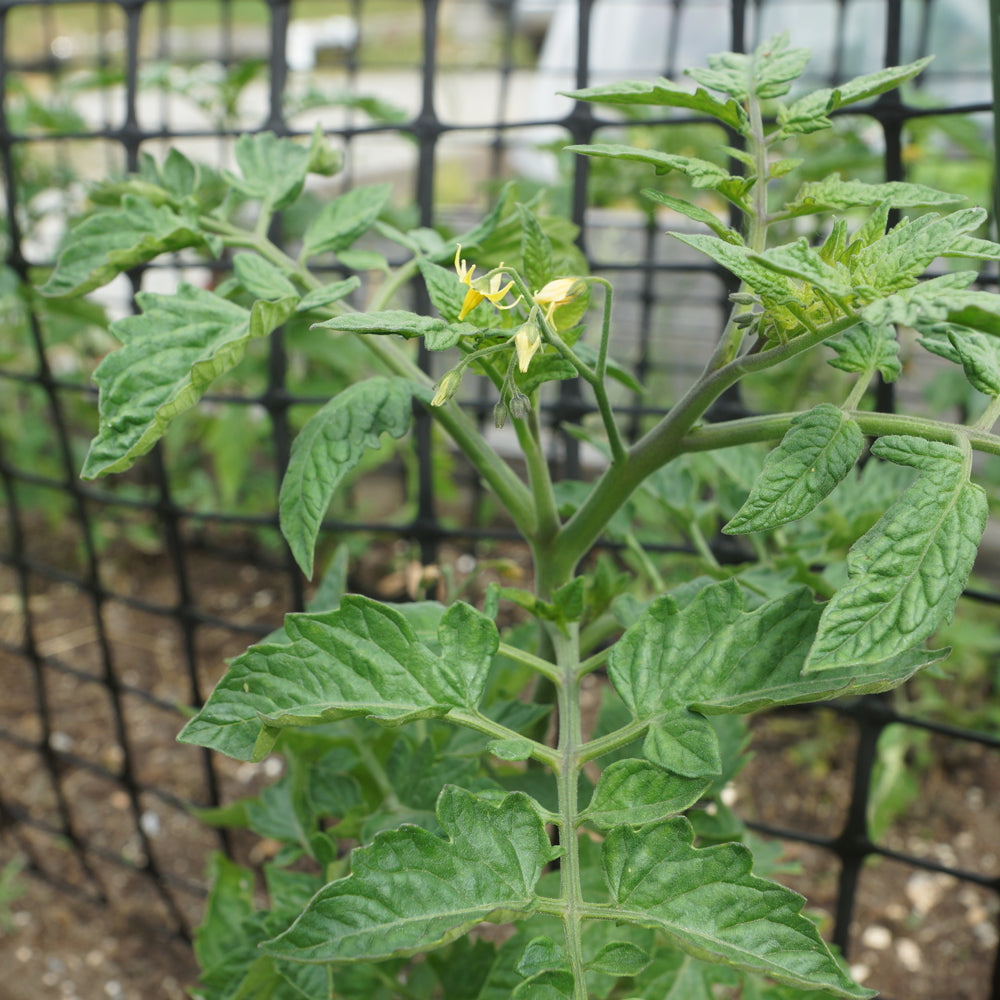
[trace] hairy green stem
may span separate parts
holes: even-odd
[[[706,370],[668,414],[629,450],[624,461],[605,470],[583,503],[564,525],[555,541],[553,573],[568,579],[580,559],[601,535],[611,517],[626,501],[646,477],[688,449],[686,437],[710,405],[728,388],[748,373],[772,367],[855,325],[859,321],[853,316],[847,316],[818,330],[755,354],[745,354],[717,370]]]
[[[559,824],[562,853],[560,862],[562,913],[570,970],[574,979],[574,1000],[587,1000],[587,993],[582,950],[582,923],[581,908],[585,905],[582,893],[578,830],[579,817],[578,794],[578,780],[581,763],[580,758],[581,734],[578,636],[576,626],[571,626],[568,635],[554,627],[548,628],[561,676],[558,686],[559,734],[558,741],[559,765],[557,771]]]
[[[957,438],[967,440],[972,449],[987,454],[1000,455],[1000,436],[974,427],[964,427],[933,419],[902,414],[881,413],[869,411],[847,410],[846,414],[856,421],[864,434],[870,436],[881,436],[889,434],[910,435],[947,443],[954,443]],[[682,450],[686,452],[707,451],[754,442],[762,442],[780,439],[790,427],[792,420],[802,414],[797,411],[744,418],[696,427],[682,439]]]

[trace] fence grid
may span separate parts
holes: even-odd
[[[234,850],[229,832],[204,830],[190,836],[202,853],[185,868],[163,854],[160,830],[193,830],[190,806],[215,806],[257,782],[209,753],[169,743],[182,718],[177,705],[200,705],[226,658],[305,604],[306,586],[278,534],[276,499],[297,409],[319,402],[300,386],[295,347],[279,330],[270,339],[253,389],[206,398],[205,403],[267,429],[254,446],[266,470],[256,501],[208,490],[184,462],[185,446],[160,445],[122,482],[83,483],[77,475],[97,408],[86,370],[109,344],[71,326],[27,290],[55,248],[46,228],[80,202],[80,179],[138,166],[140,154],[181,142],[218,159],[228,157],[233,137],[246,129],[305,136],[313,130],[306,114],[289,108],[304,60],[329,58],[329,52],[297,50],[300,2],[261,0],[252,26],[242,24],[230,0],[199,5],[215,15],[195,35],[185,29],[171,0],[0,0],[0,155],[5,195],[3,301],[16,344],[0,344],[0,460],[4,532],[0,550],[0,670],[9,704],[0,706],[0,755],[12,763],[0,776],[0,843],[27,858],[29,872],[71,893],[112,905],[123,876],[152,888],[167,923],[189,939],[206,892],[199,870],[208,849]],[[370,120],[348,107],[325,130],[344,147],[347,183],[361,182],[404,149],[405,182],[418,225],[436,226],[457,211],[448,194],[476,159],[484,191],[495,191],[516,159],[557,135],[572,143],[592,143],[613,125],[584,102],[561,108],[512,100],[525,87],[526,37],[516,0],[418,0],[402,6],[399,67],[378,64],[387,54],[368,38],[378,12],[369,0],[328,4],[337,26],[357,29],[334,45],[332,60],[343,92],[362,93],[377,70],[392,70],[405,115],[394,120]],[[951,4],[925,0],[871,4],[831,0],[792,5],[776,0],[645,0],[667,27],[654,71],[676,77],[689,51],[746,50],[804,6],[831,26],[818,76],[830,85],[876,65],[850,66],[860,15],[881,44],[877,65],[891,66],[932,52]],[[607,218],[591,209],[594,179],[581,156],[558,181],[592,270],[629,283],[625,306],[635,327],[632,366],[642,382],[685,369],[684,345],[665,350],[653,334],[663,310],[681,300],[678,287],[696,284],[699,309],[722,311],[729,288],[713,267],[664,257],[655,222],[639,219],[630,238],[634,260],[617,254]],[[839,864],[833,940],[847,956],[864,865],[880,857],[981,887],[1000,898],[1000,879],[871,842],[866,821],[878,740],[888,726],[912,727],[996,752],[1000,737],[899,713],[884,696],[829,706],[849,720],[859,736],[846,824],[824,836],[762,823],[751,824],[759,832],[824,848]],[[432,564],[443,547],[508,542],[509,532],[471,516],[455,527],[431,457],[429,423],[416,425],[416,468],[402,473],[407,521],[358,506],[325,522],[328,535],[364,534],[416,546],[421,563]],[[877,134],[884,180],[907,178],[907,129],[927,117],[993,116],[989,69],[949,61],[935,82],[950,98],[910,104],[891,91],[864,112]],[[539,58],[562,87],[588,87],[609,69],[594,25],[605,0],[577,0],[574,31],[561,51],[546,43]],[[544,411],[553,433],[551,459],[575,477],[586,462],[575,439],[557,430],[586,411],[577,386],[566,382]],[[187,63],[196,40],[201,64],[231,105],[198,105],[197,80],[188,81],[188,118],[179,122],[171,68]],[[450,82],[464,71],[485,94],[471,112],[445,100]],[[134,292],[159,278],[154,266],[131,274],[107,309],[129,309]],[[79,803],[97,790],[104,814],[116,802],[114,831],[100,830]],[[237,580],[252,607],[219,604],[207,586]],[[500,43],[483,51],[469,39],[488,24]],[[964,598],[986,607],[1000,606],[1000,595],[976,590]],[[981,997],[1000,1000],[1000,959]],[[650,410],[635,404],[630,429],[637,436]],[[101,720],[100,740],[87,737],[84,716]],[[485,399],[468,401],[484,420],[492,404]],[[892,386],[884,385],[878,404],[893,409]],[[141,552],[157,554],[144,575]],[[489,199],[476,189],[477,210]],[[76,631],[59,634],[68,618]]]

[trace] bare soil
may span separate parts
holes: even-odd
[[[24,623],[14,571],[0,565],[0,748],[0,805],[31,820],[26,823],[0,812],[0,867],[16,858],[29,867],[15,882],[19,897],[0,889],[0,996],[7,1000],[179,1000],[196,981],[197,969],[183,931],[196,927],[203,906],[207,855],[220,847],[219,835],[188,814],[185,802],[207,803],[205,756],[174,741],[183,716],[171,706],[191,703],[191,688],[185,665],[185,643],[194,643],[199,684],[205,692],[254,635],[240,626],[275,626],[291,600],[283,573],[263,569],[259,557],[229,560],[195,549],[186,555],[196,609],[237,626],[201,624],[188,635],[173,619],[110,600],[97,611],[91,598],[75,584],[31,576],[32,635],[43,664],[41,689],[27,659],[8,650],[24,643]],[[861,872],[849,959],[856,976],[893,1000],[987,1000],[997,946],[997,897],[984,887],[887,859],[870,859]],[[757,718],[753,725],[753,759],[734,785],[734,808],[742,817],[818,836],[835,835],[845,824],[853,773],[854,727],[827,710]],[[992,879],[1000,877],[1000,754],[981,746],[934,738],[932,766],[919,769],[920,796],[893,821],[883,839],[888,848]],[[783,879],[805,895],[827,933],[832,927],[840,862],[824,848],[784,840],[785,858],[798,868]],[[178,601],[171,565],[162,555],[109,557],[104,585],[108,592],[170,607]],[[395,599],[434,578],[413,562],[410,548],[379,543],[361,558],[363,579],[378,596]],[[224,801],[248,793],[268,778],[264,767],[214,760]],[[61,831],[60,797],[76,837],[92,847],[86,857],[106,900],[95,900],[94,881]],[[39,749],[44,734],[36,702],[43,688],[50,720],[47,738],[61,778],[55,787]],[[508,551],[476,554],[509,581],[523,572],[523,558]],[[102,677],[106,659],[96,615],[104,622],[108,656],[123,686],[115,699]],[[260,860],[268,846],[237,839],[233,849],[241,860]],[[125,766],[139,790],[133,796],[119,777]],[[159,892],[152,870],[166,883],[167,893]],[[126,729],[117,733],[116,701]]]

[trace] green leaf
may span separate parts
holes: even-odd
[[[624,823],[633,827],[656,822],[681,812],[697,802],[711,785],[710,778],[691,778],[673,774],[654,764],[636,759],[624,759],[608,765],[602,772],[591,801],[581,817],[603,831]]]
[[[752,63],[755,94],[763,100],[776,98],[787,93],[791,85],[802,73],[810,58],[810,49],[789,49],[787,33],[769,40],[756,48]]]
[[[254,914],[254,875],[252,871],[239,865],[217,852],[211,856],[208,876],[211,888],[202,924],[195,933],[194,948],[201,969],[210,969],[222,964],[234,950],[245,949],[246,937],[244,922]]]
[[[325,204],[309,224],[303,238],[303,258],[307,259],[318,254],[331,251],[336,253],[347,249],[373,226],[389,198],[392,188],[391,184],[386,183],[353,189]]]
[[[969,232],[978,228],[986,218],[986,210],[974,208],[954,212],[942,217],[932,212],[913,221],[904,220],[880,240],[860,249],[855,258],[853,269],[857,282],[869,285],[880,294],[888,294],[913,284],[932,261],[948,252],[949,247]]]
[[[361,715],[391,726],[421,718],[445,716],[452,708],[473,707],[482,693],[485,625],[471,628],[467,645],[452,629],[458,615],[475,617],[471,609],[442,620],[438,635],[448,642],[454,658],[445,660],[422,643],[411,625],[397,610],[362,597],[346,595],[337,611],[286,615],[285,629],[289,642],[256,644],[234,660],[202,709],[186,724],[179,737],[181,741],[210,747],[241,760],[259,760],[268,754],[281,728],[316,724]],[[467,662],[475,665],[467,677]]]
[[[193,285],[181,284],[174,295],[140,293],[135,297],[143,313],[118,320],[111,330],[124,346],[105,357],[92,376],[100,388],[100,429],[91,445],[81,473],[86,479],[123,470],[152,448],[175,416],[193,406],[213,380],[240,361],[250,340],[268,335],[291,314],[298,299],[284,299],[273,303],[259,300],[250,311]]]
[[[260,299],[273,300],[298,296],[298,290],[280,270],[257,254],[243,252],[235,254],[233,261],[235,275],[244,288],[253,296]]]
[[[542,228],[536,216],[525,205],[518,203],[517,209],[522,229],[521,247],[524,270],[523,275],[530,289],[539,290],[555,276],[552,244]]]
[[[743,242],[738,233],[729,227],[712,212],[684,200],[653,189],[644,189],[640,192],[643,196],[708,227],[718,236],[727,242],[739,245]]]
[[[612,648],[608,658],[608,676],[635,719],[652,723],[684,706],[706,714],[744,713],[772,706],[884,690],[894,687],[942,654],[919,651],[892,658],[867,668],[862,675],[852,666],[801,675],[823,610],[808,588],[800,588],[763,604],[748,613],[743,611],[743,596],[736,581],[731,580],[705,587],[681,610],[669,595],[654,600]]]
[[[625,81],[565,92],[565,96],[578,100],[620,106],[680,107],[713,117],[737,131],[742,131],[748,121],[746,111],[736,100],[720,101],[700,87],[693,94],[690,90],[660,76],[653,81]]]
[[[195,218],[179,214],[166,205],[157,206],[143,199],[126,194],[122,199],[120,208],[98,211],[72,226],[65,239],[54,270],[39,292],[47,296],[81,295],[106,284],[120,273],[147,262],[164,253],[195,247],[218,256],[218,244],[200,231]]]
[[[643,971],[650,962],[649,955],[641,948],[629,942],[623,941],[614,941],[603,946],[595,957],[587,963],[587,971],[620,977],[634,977]]]
[[[511,994],[511,1000],[574,1000],[575,992],[575,982],[571,973],[566,971],[546,971],[535,976],[519,985]]]
[[[695,188],[716,190],[729,200],[742,206],[747,184],[746,179],[732,175],[722,167],[703,159],[619,144],[592,144],[588,145],[573,145],[566,147],[567,151],[604,158],[634,161],[651,164],[659,175],[674,171],[684,173]]]
[[[977,278],[976,272],[962,271],[949,273],[925,280],[872,303],[863,309],[862,315],[868,324],[874,326],[893,324],[917,327],[948,320],[951,315],[957,314],[973,301],[978,293],[965,290]]]
[[[793,243],[773,248],[758,254],[749,252],[748,259],[780,274],[803,281],[809,285],[819,289],[836,298],[843,298],[852,294],[853,284],[849,271],[842,264],[830,263],[823,258],[819,251],[810,247],[805,237]]]
[[[357,467],[367,450],[380,447],[383,432],[397,439],[408,431],[412,418],[412,400],[417,387],[406,379],[377,376],[348,387],[328,402],[308,421],[294,441],[279,495],[279,510],[281,529],[298,564],[308,576],[312,575],[313,552],[322,521],[334,493],[347,474]]]
[[[314,325],[318,327],[361,334],[380,335],[394,334],[407,338],[423,337],[428,350],[445,350],[455,346],[463,336],[470,336],[479,333],[478,328],[467,323],[450,323],[445,320],[416,314],[401,310],[389,310],[364,313],[346,314]]]
[[[347,279],[333,283],[311,291],[301,299],[297,308],[300,313],[315,309],[319,309],[332,304],[344,298],[361,285],[361,279],[355,275]]]
[[[802,296],[800,291],[786,275],[766,266],[756,258],[748,248],[734,245],[718,238],[702,234],[685,234],[670,231],[669,235],[713,259],[746,283],[749,287],[769,303],[778,306],[789,303],[800,303]]]
[[[779,110],[778,121],[785,133],[806,133],[830,126],[832,122],[826,117],[829,113],[846,105],[869,99],[896,88],[921,72],[933,57],[927,57],[905,65],[889,67],[856,78],[839,85],[836,89],[825,88],[810,93],[786,107]]]
[[[864,374],[867,378],[878,372],[887,383],[895,382],[901,373],[902,367],[899,358],[899,347],[894,327],[888,324],[876,325],[862,322],[825,343],[836,352],[837,357],[827,361],[831,366],[844,371]]]
[[[824,987],[834,996],[865,999],[875,994],[855,984],[826,947],[813,923],[800,914],[805,900],[794,892],[752,874],[752,854],[740,844],[724,844],[702,849],[692,847],[693,831],[688,820],[679,817],[637,830],[623,825],[609,832],[602,847],[602,862],[612,898],[612,912],[621,919],[659,930],[675,945],[693,957],[767,975],[780,982],[799,987]]]
[[[230,184],[243,194],[264,203],[265,211],[277,211],[290,205],[300,194],[309,168],[312,155],[310,148],[286,138],[278,138],[272,131],[254,134],[243,134],[236,141],[234,153],[241,175],[226,171],[225,175]]]
[[[941,329],[923,333],[919,341],[929,351],[962,366],[965,375],[970,384],[978,391],[993,397],[1000,395],[1000,356],[998,352],[1000,345],[995,337],[944,323]]]
[[[864,436],[855,421],[833,404],[822,403],[807,412],[796,417],[779,445],[767,457],[760,475],[743,506],[722,530],[732,535],[770,529],[805,516],[843,480],[860,457],[864,446]]]
[[[542,936],[531,939],[525,946],[516,966],[518,972],[525,977],[530,977],[544,971],[560,970],[568,967],[568,958],[563,944],[559,943],[548,937]]]
[[[263,946],[268,954],[300,962],[350,962],[410,955],[443,945],[482,922],[529,915],[536,906],[534,888],[544,865],[552,858],[552,849],[543,824],[527,797],[515,792],[494,805],[454,786],[445,787],[438,801],[437,818],[448,839],[440,838],[420,828],[408,827],[378,835],[371,845],[352,852],[352,874],[323,888],[289,929]]]
[[[643,744],[643,752],[648,760],[676,774],[692,778],[710,778],[722,773],[722,763],[719,742],[714,728],[704,716],[684,708],[663,712],[649,728]]]
[[[923,641],[949,620],[970,572],[989,513],[985,491],[969,481],[969,461],[958,447],[908,436],[889,436],[878,439],[872,453],[894,462],[919,469],[923,473],[865,536],[852,547],[847,558],[849,581],[827,603],[805,668],[812,672],[845,665],[866,665],[895,656]]]
[[[965,200],[963,196],[946,193],[924,185],[897,181],[881,183],[869,183],[858,180],[842,180],[839,173],[834,173],[819,181],[804,182],[793,200],[787,203],[780,212],[783,217],[794,217],[832,211],[845,211],[862,206],[876,206],[884,204],[891,208],[918,207],[932,207],[957,203]]]

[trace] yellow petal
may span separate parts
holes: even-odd
[[[483,293],[470,286],[465,295],[460,313],[457,320],[461,321],[482,301],[484,297]]]

